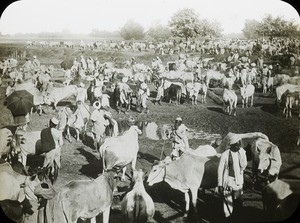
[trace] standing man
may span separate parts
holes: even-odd
[[[57,127],[56,127],[60,132],[61,130],[62,135],[67,138],[68,141],[71,142],[71,139],[69,135],[67,134],[68,132],[69,125],[75,121],[72,119],[73,112],[70,106],[66,106],[66,107],[61,108],[58,113],[56,117],[56,118],[58,121]]]
[[[189,144],[188,140],[187,135],[188,128],[182,123],[182,119],[181,117],[177,117],[175,120],[174,128],[172,132],[173,138],[172,147],[173,149],[171,154],[171,158],[174,160],[178,159],[181,155],[189,149]]]
[[[62,132],[60,131],[56,128],[59,122],[58,118],[53,117],[49,122],[49,127],[42,130],[41,133],[41,144],[44,152],[46,152],[46,153],[43,166],[45,169],[46,167],[50,174],[50,179],[53,183],[57,178],[58,173],[58,169],[60,169],[61,165],[60,161],[61,157],[61,148],[63,144],[63,141]]]
[[[33,60],[32,63],[34,67],[40,67],[40,62],[37,58],[37,56],[33,56]]]
[[[102,105],[99,101],[95,101],[97,102],[94,102],[93,106],[95,109],[92,113],[90,117],[90,121],[91,120],[93,125],[92,128],[92,132],[94,136],[94,140],[96,143],[96,149],[100,149],[99,148],[101,144],[104,140],[106,127],[110,125],[111,124],[115,124],[112,119],[110,113],[102,109],[101,110]]]
[[[76,102],[80,101],[84,103],[87,99],[87,88],[86,90],[85,85],[82,81],[79,85],[79,87],[77,89]]]
[[[244,149],[240,147],[240,138],[237,134],[229,133],[229,143],[230,141],[229,149],[224,151],[221,156],[219,165],[218,170],[218,190],[220,194],[223,199],[223,205],[225,216],[227,219],[232,216],[233,213],[236,218],[236,213],[238,213],[242,207],[242,200],[241,196],[243,193],[243,187],[244,181],[243,174],[245,169],[247,165],[247,160],[246,153]]]
[[[149,111],[147,107],[146,100],[147,102],[147,99],[150,95],[150,91],[147,85],[144,81],[144,78],[140,77],[139,79],[140,83],[138,93],[138,99],[139,103],[138,103],[141,107],[141,113],[146,112],[144,113],[148,113]]]
[[[157,89],[157,96],[155,100],[154,101],[154,105],[157,101],[159,105],[163,105],[161,103],[164,96],[164,79],[162,78],[160,78],[158,82],[159,82]]]

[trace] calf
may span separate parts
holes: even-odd
[[[145,223],[152,219],[154,215],[155,211],[154,203],[152,199],[147,193],[144,187],[143,182],[143,178],[144,174],[142,170],[137,170],[139,171],[134,171],[133,174],[134,185],[132,190],[126,194],[121,203],[121,210],[127,222],[134,222]]]
[[[234,90],[230,90],[225,88],[223,94],[223,101],[225,106],[225,113],[227,113],[229,115],[237,116],[236,115],[237,100],[237,96]]]

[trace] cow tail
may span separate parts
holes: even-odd
[[[105,151],[104,149],[101,155],[102,155],[102,173],[105,173],[103,172],[107,170],[107,167],[105,159]]]
[[[135,200],[133,212],[133,221],[131,222],[136,223],[147,222],[147,221],[146,203],[143,197],[139,194],[135,194],[134,199]]]
[[[53,182],[57,182],[56,181],[58,177],[59,168],[55,160],[54,161],[54,171],[53,178]]]

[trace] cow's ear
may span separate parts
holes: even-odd
[[[31,176],[30,179],[32,181],[34,181],[36,179],[37,175],[35,174]]]
[[[24,138],[21,139],[21,144],[25,144],[26,141],[28,141]]]
[[[269,154],[271,153],[272,147],[273,146],[271,146],[267,148],[266,152]]]
[[[159,164],[159,160],[154,160],[153,165],[155,165]]]

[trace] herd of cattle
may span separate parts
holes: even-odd
[[[261,52],[265,55],[276,55],[294,53],[299,56],[297,51],[299,46],[299,42],[297,39],[277,38],[273,38],[272,42],[264,41],[258,45],[256,40],[226,39],[218,39],[220,40],[210,39],[200,40],[200,39],[184,41],[175,39],[157,40],[135,41],[123,41],[125,40],[117,41],[110,40],[102,41],[89,41],[85,40],[75,41],[29,41],[25,44],[27,48],[34,47],[49,48],[53,48],[57,47],[75,49],[73,48],[107,51],[120,51],[143,52],[154,52],[161,55],[168,54],[172,55],[177,53],[198,52],[202,54],[209,54],[213,55],[220,54],[225,54],[236,50],[240,53],[246,52],[251,53],[257,53]]]
[[[86,88],[91,106],[94,101],[100,100],[103,106],[109,106],[117,100],[113,96],[118,85],[125,76],[131,89],[124,94],[129,97],[127,104],[132,102],[141,82],[154,85],[158,91],[162,87],[165,96],[180,103],[184,97],[196,105],[198,95],[202,95],[201,102],[205,103],[208,89],[216,84],[224,88],[223,99],[228,114],[236,115],[237,98],[236,89],[240,92],[243,106],[248,107],[248,98],[253,106],[253,96],[261,86],[264,94],[276,87],[276,101],[283,105],[286,117],[291,116],[291,108],[298,105],[300,90],[300,77],[277,73],[275,67],[263,63],[263,56],[295,53],[294,47],[299,48],[299,43],[295,40],[282,41],[276,38],[266,49],[257,47],[257,42],[239,40],[224,43],[211,41],[200,44],[196,42],[184,43],[184,51],[180,50],[180,43],[170,41],[154,45],[164,44],[171,46],[178,45],[180,54],[177,60],[164,63],[157,56],[147,65],[138,62],[136,58],[131,58],[120,66],[111,61],[100,63],[97,58],[75,58],[70,64],[62,62],[64,75],[63,80],[57,78],[54,68],[39,64],[35,66],[29,59],[20,67],[17,60],[11,58],[2,62],[1,67],[3,72],[0,78],[8,78],[10,83],[6,89],[6,97],[15,91],[26,90],[33,95],[34,103],[42,116],[42,106],[52,104],[56,110],[58,102],[78,96],[78,88]],[[153,218],[155,211],[154,202],[145,189],[143,172],[135,170],[139,148],[139,134],[141,134],[141,125],[135,124],[113,137],[108,137],[98,149],[102,163],[103,173],[93,180],[75,180],[68,183],[58,191],[54,191],[52,185],[42,171],[37,175],[28,176],[28,170],[21,167],[27,165],[27,155],[36,153],[36,146],[40,138],[40,131],[22,131],[22,135],[8,127],[0,130],[0,156],[6,158],[15,153],[20,155],[22,165],[0,161],[0,179],[1,183],[0,198],[1,206],[7,215],[13,217],[18,222],[75,222],[79,219],[93,219],[92,222],[96,222],[95,218],[98,214],[103,213],[103,222],[108,222],[114,194],[117,189],[118,177],[114,170],[123,169],[121,180],[125,180],[126,165],[131,164],[133,171],[133,188],[124,197],[121,204],[122,213],[129,222],[146,222]],[[173,161],[168,158],[153,165],[147,177],[147,182],[150,186],[159,182],[165,181],[173,188],[185,193],[185,213],[189,212],[190,198],[195,210],[199,188],[213,188],[217,186],[217,171],[220,154],[228,149],[229,139],[226,135],[216,148],[210,145],[199,146],[197,150],[186,151],[178,160]],[[238,134],[243,148],[248,148],[252,162],[253,183],[257,181],[259,173],[266,173],[266,185],[262,191],[264,207],[271,215],[281,218],[288,216],[286,212],[290,214],[292,201],[299,200],[288,183],[277,178],[282,162],[279,148],[269,140],[267,136],[258,132]],[[184,54],[190,51],[205,53],[210,52],[211,58],[193,57]],[[297,67],[299,60],[296,53],[285,66],[292,68]],[[224,61],[214,61],[214,55],[223,53],[229,50],[230,54]],[[30,214],[24,212],[24,204],[28,200],[33,208],[38,207]],[[90,112],[82,120],[83,125],[76,128],[78,140],[81,128],[85,129]],[[84,103],[80,113],[85,113],[89,105]],[[258,60],[251,61],[251,54],[258,54]],[[102,44],[93,43],[91,47],[101,47]],[[53,46],[68,46],[65,42]],[[118,44],[128,47],[126,42],[118,42]],[[138,46],[138,50],[150,47],[145,44],[145,48]],[[38,44],[30,42],[26,45]],[[206,52],[206,44],[210,46]]]

